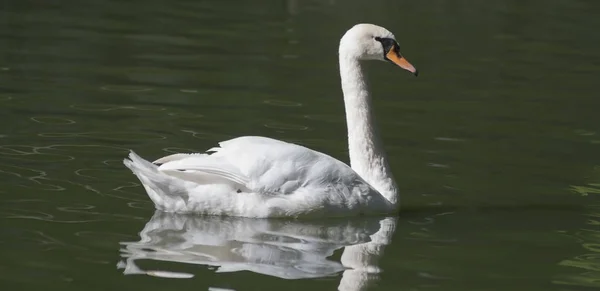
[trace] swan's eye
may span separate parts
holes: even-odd
[[[393,51],[397,53],[399,52],[399,47],[397,43],[394,39],[388,38],[375,37],[375,40],[381,43],[384,51],[384,59],[390,51]]]

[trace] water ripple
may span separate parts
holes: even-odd
[[[435,137],[434,140],[449,142],[463,142],[467,141],[465,139],[449,137]]]
[[[102,212],[95,210],[98,207],[88,204],[79,204],[72,206],[60,206],[53,208],[60,211],[61,215],[69,215],[71,219],[61,218],[57,217],[57,215],[43,211],[36,211],[29,209],[12,209],[0,210],[0,212],[6,219],[29,219],[40,220],[49,222],[64,223],[84,223],[109,220],[112,221],[118,220],[119,221],[144,220],[146,219],[144,217],[127,214],[117,214],[106,212]]]
[[[168,115],[168,116],[180,118],[203,118],[204,116],[205,115],[195,113],[183,112],[170,112],[166,114]]]
[[[106,85],[99,88],[102,90],[108,91],[125,92],[145,92],[154,90],[153,88],[137,86],[133,85]]]
[[[226,140],[232,138],[232,136],[228,135],[211,133],[205,132],[198,132],[193,130],[189,130],[185,129],[186,130],[179,130],[181,131],[190,134],[194,138],[198,138],[198,139],[215,141]]]
[[[108,159],[110,160],[105,160],[101,162],[103,164],[107,166],[121,167],[123,164],[123,159],[114,160],[112,159]]]
[[[75,175],[88,179],[95,180],[107,180],[109,181],[118,178],[122,177],[122,173],[110,169],[104,168],[99,169],[93,168],[82,168],[74,171]]]
[[[192,149],[186,148],[172,147],[162,148],[163,151],[170,154],[181,153],[192,153],[205,152]]]
[[[130,208],[137,209],[141,209],[145,210],[154,209],[154,204],[148,201],[138,201],[134,202],[128,202],[127,205]]]
[[[31,146],[27,145],[0,145],[0,156],[4,156],[4,158],[15,160],[20,160],[40,162],[60,162],[69,161],[75,159],[73,156],[60,154],[51,153],[43,152],[41,151],[52,149],[48,147]]]
[[[75,236],[80,237],[95,239],[101,239],[112,238],[120,240],[131,240],[136,239],[136,236],[128,234],[119,233],[113,232],[109,232],[93,231],[85,230],[83,231],[79,231],[74,233]]]
[[[433,163],[427,163],[428,168],[429,167],[438,168],[450,168],[450,166],[445,164]]]
[[[12,176],[23,179],[31,183],[29,185],[19,184],[19,186],[41,190],[61,191],[66,189],[58,185],[44,183],[41,181],[48,181],[47,174],[45,171],[33,169],[28,168],[14,165],[0,165],[0,174],[4,174]]]
[[[93,144],[54,144],[56,145],[51,145],[40,148],[44,148],[59,151],[66,151],[72,153],[92,153],[96,154],[107,153],[114,153],[116,149],[123,152],[127,152],[130,150],[127,148],[116,146],[112,146]],[[72,159],[76,159],[73,156]]]
[[[68,106],[73,109],[84,111],[106,112],[107,111],[124,110],[147,111],[162,111],[167,110],[164,108],[157,108],[154,106],[120,106],[112,105],[90,104],[81,105],[75,104]]]
[[[281,100],[270,99],[268,100],[264,100],[263,103],[266,104],[273,106],[282,107],[299,107],[303,106],[303,104],[298,102],[289,101]]]
[[[68,133],[38,133],[37,135],[41,137],[50,138],[72,138],[76,137],[91,138],[103,139],[123,141],[139,141],[158,140],[162,140],[168,138],[164,136],[154,133],[131,132],[125,131],[113,131],[109,132],[90,132]]]
[[[271,122],[269,123],[263,124],[265,127],[274,129],[283,130],[297,130],[302,131],[307,130],[310,128],[302,125],[288,124],[276,122]]]
[[[39,116],[41,117],[32,117],[29,119],[37,123],[53,125],[67,125],[73,124],[77,123],[73,120],[65,118],[55,117],[45,117]]]
[[[579,272],[575,274],[571,273],[557,276],[552,282],[556,284],[575,286],[600,287],[600,231],[598,231],[600,212],[600,205],[586,204],[587,211],[583,215],[586,219],[586,224],[581,229],[574,231],[565,231],[560,233],[566,233],[575,241],[581,244],[581,247],[587,251],[587,253],[564,259],[558,263],[561,266],[565,266],[573,268]],[[600,166],[595,166],[590,176],[593,177],[589,183],[582,185],[572,185],[571,190],[585,196],[592,193],[600,193]]]
[[[428,227],[433,226],[436,220],[441,217],[455,214],[455,212],[450,212],[446,211],[446,212],[437,213],[429,216],[424,217],[418,220],[412,219],[407,222],[413,225],[420,225],[421,227],[418,231],[414,231],[409,234],[408,240],[413,240],[426,242],[439,244],[440,243],[446,244],[451,243],[455,243],[459,240],[455,238],[443,238],[431,231]]]
[[[346,121],[344,119],[339,117],[340,116],[328,115],[323,115],[311,114],[309,115],[304,115],[302,116],[306,119],[324,122],[339,123]]]
[[[101,221],[101,219],[84,219],[68,220],[64,220],[56,219],[54,215],[45,212],[26,209],[11,209],[9,212],[8,210],[4,211],[0,210],[0,214],[6,219],[28,219],[39,220],[48,222],[65,223],[69,224],[72,223],[86,223],[90,222]]]
[[[98,258],[80,257],[81,256],[74,258],[78,261],[79,261],[87,263],[97,264],[108,265],[114,263],[111,261],[105,260]]]
[[[42,251],[46,251],[60,249],[66,249],[85,250],[86,248],[71,244],[67,243],[44,232],[37,230],[22,230],[23,234],[16,238],[12,238],[17,240],[21,243],[33,243],[37,245]]]

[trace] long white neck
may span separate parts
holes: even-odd
[[[342,91],[343,90],[347,123],[350,162],[350,166],[364,179],[379,192],[393,205],[397,206],[399,198],[397,186],[393,178],[388,161],[380,140],[374,127],[374,123],[371,105],[371,100],[368,89],[359,60],[352,56],[341,53],[339,57]]]

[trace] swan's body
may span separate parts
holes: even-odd
[[[132,152],[124,162],[140,180],[158,210],[169,212],[255,217],[342,216],[396,212],[399,205],[398,190],[391,173],[384,151],[373,127],[370,99],[359,60],[371,59],[388,60],[416,74],[416,69],[398,54],[398,45],[391,33],[382,27],[368,24],[360,24],[347,31],[340,41],[339,55],[341,80],[346,110],[351,167],[329,156],[298,145],[263,137],[244,136],[219,143],[220,147],[210,149],[211,154],[177,154],[163,157],[151,164]]]

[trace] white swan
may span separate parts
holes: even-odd
[[[391,62],[417,75],[417,71],[399,52],[399,46],[393,34],[383,27],[370,24],[358,24],[348,30],[340,40],[339,59],[341,82],[344,98],[347,123],[350,161],[351,167],[325,154],[297,145],[264,137],[246,136],[220,142],[220,146],[208,150],[212,154],[174,154],[159,159],[152,163],[141,158],[132,151],[124,163],[138,177],[157,209],[168,212],[254,217],[345,216],[351,215],[393,213],[399,208],[398,190],[390,169],[385,153],[374,129],[370,98],[360,60],[383,60]]]

